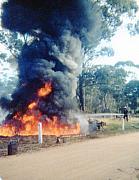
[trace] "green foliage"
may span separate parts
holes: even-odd
[[[0,53],[0,59],[4,60],[4,62],[7,57],[7,54],[5,53]]]
[[[97,65],[99,66],[93,66],[90,68],[84,68],[83,72],[81,77],[80,75],[80,79],[83,86],[83,93],[82,91],[83,96],[82,98],[84,101],[84,106],[86,110],[86,111],[93,112],[122,112],[122,108],[126,105],[129,109],[130,111],[133,110],[132,112],[137,113],[139,110],[139,81],[135,80],[133,80],[127,83],[126,80],[127,77],[129,72],[125,71],[124,68],[126,66],[137,67],[138,69],[138,65],[135,65],[132,61],[128,61],[124,62],[120,61],[114,66],[104,65],[106,66]]]
[[[129,107],[136,112],[138,105],[139,91],[139,81],[137,80],[132,81],[134,80],[131,81],[127,84],[126,85],[124,91],[125,98],[127,102]]]
[[[118,26],[120,26],[122,22],[121,16],[124,14],[126,14],[130,16],[133,16],[137,11],[138,7],[136,1],[132,0],[106,0],[104,4],[101,7],[102,11],[103,25],[103,35],[104,39],[112,36],[116,30]]]
[[[93,42],[95,46],[88,46],[88,48],[84,50],[87,55],[86,58],[84,62],[84,66],[86,66],[89,64],[89,60],[90,61],[94,60],[92,59],[98,56],[113,56],[114,54],[114,53],[113,49],[106,47],[103,48],[98,50],[96,47],[97,47],[100,42],[101,44],[101,40],[110,40],[111,38],[115,33],[117,29],[123,22],[124,17],[134,17],[138,9],[137,2],[134,0],[107,0],[103,1],[99,0],[96,0],[94,4],[96,3],[99,5],[99,9],[98,11],[101,15],[101,24],[97,23],[95,25],[96,27],[94,28],[98,31],[95,32],[94,38],[95,37]],[[137,30],[136,31],[137,33],[138,27],[138,23],[135,24],[136,28],[133,28]],[[131,29],[130,32],[131,34]],[[96,42],[95,44],[94,41]]]
[[[85,88],[85,97],[84,97],[86,109],[87,110],[91,112],[115,112],[119,110],[121,106],[123,99],[123,90],[125,85],[127,73],[121,68],[117,68],[112,66],[107,66],[93,66],[92,68],[84,70],[82,74],[82,80],[83,88]]]
[[[137,64],[135,64],[131,61],[120,61],[116,63],[115,66],[116,67],[120,67],[129,66],[139,68],[139,65]]]
[[[131,11],[135,11],[136,13],[137,9],[137,6],[136,1],[130,0],[107,0],[107,2],[111,7],[115,8],[115,12],[118,13],[129,13],[130,15]]]
[[[139,20],[138,20],[134,23],[129,23],[127,27],[130,33],[130,35],[135,36],[133,35],[139,34]]]

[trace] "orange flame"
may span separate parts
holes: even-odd
[[[39,97],[44,97],[48,95],[52,92],[52,86],[51,82],[45,83],[45,86],[44,87],[39,89],[38,94]]]
[[[14,136],[16,131],[14,126],[13,125],[5,124],[7,125],[0,126],[0,135],[3,136]]]
[[[36,102],[32,102],[32,103],[28,105],[28,109],[32,109],[36,107],[37,107],[37,103]]]
[[[38,118],[33,115],[29,115],[25,114],[20,120],[22,121],[22,127],[18,132],[16,128],[16,127],[10,124],[2,126],[0,126],[0,135],[3,136],[13,136],[17,134],[22,136],[37,135],[38,135],[38,129],[39,117]],[[72,135],[79,134],[80,132],[80,127],[79,123],[73,124],[67,124],[61,123],[57,117],[55,116],[50,120],[50,118],[48,122],[48,119],[42,122],[43,135],[53,135],[57,136],[64,135]]]
[[[44,118],[38,108],[37,108],[39,99],[38,101],[38,98],[36,102],[35,101],[29,104],[26,113],[23,115],[19,112],[14,115],[12,119],[14,123],[12,124],[5,124],[1,126],[0,127],[0,135],[3,136],[12,136],[17,135],[17,134],[22,136],[37,135],[38,133],[38,123],[41,122],[42,122],[43,135],[57,135],[55,136],[66,135],[79,134],[80,132],[80,127],[79,123],[73,124],[69,124],[60,122],[60,120],[57,116],[53,116],[51,119],[47,118]],[[52,91],[52,86],[50,82],[45,84],[45,87],[39,89],[38,94],[39,97],[43,97],[49,95]],[[17,122],[17,126],[16,124]]]

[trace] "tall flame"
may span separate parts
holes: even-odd
[[[38,90],[38,99],[35,101],[30,103],[28,106],[26,113],[22,115],[21,114],[20,112],[16,113],[17,114],[13,116],[12,121],[15,123],[5,124],[1,126],[0,127],[0,135],[3,136],[13,136],[18,134],[19,135],[24,136],[33,135],[37,135],[38,133],[38,124],[41,120],[42,124],[43,130],[43,135],[57,135],[55,136],[66,135],[79,134],[80,132],[80,127],[79,123],[73,124],[69,124],[60,122],[60,120],[57,116],[53,116],[50,120],[50,118],[43,118],[43,121],[42,118],[42,114],[39,110],[38,107],[39,97],[44,97],[49,95],[52,91],[52,85],[49,81],[48,83],[46,83],[44,87],[43,87]]]

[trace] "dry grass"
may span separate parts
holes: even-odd
[[[130,116],[128,123],[125,119],[125,129],[123,132],[122,127],[123,119],[117,119],[115,118],[111,119],[106,118],[100,119],[105,122],[106,122],[106,127],[104,127],[104,130],[99,132],[98,134],[105,135],[109,135],[107,136],[114,135],[123,134],[131,132],[135,132],[139,131],[139,118],[131,117]]]
[[[139,174],[136,175],[137,180],[139,180]]]

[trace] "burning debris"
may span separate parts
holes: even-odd
[[[23,135],[36,135],[38,122],[42,121],[43,129],[43,134],[49,135],[74,134],[80,134],[80,127],[78,123],[73,123],[68,121],[69,110],[76,108],[76,103],[74,99],[76,91],[76,78],[79,74],[81,70],[81,64],[83,57],[84,51],[90,43],[94,43],[97,38],[97,28],[100,29],[101,23],[101,13],[98,9],[98,5],[91,0],[36,0],[9,0],[3,3],[2,23],[4,27],[12,31],[16,31],[22,34],[26,34],[30,36],[34,39],[30,44],[25,44],[18,60],[19,76],[19,83],[17,88],[12,95],[11,100],[1,99],[1,103],[2,107],[8,109],[10,112],[0,129],[0,135],[8,136],[12,136],[16,134]]]

